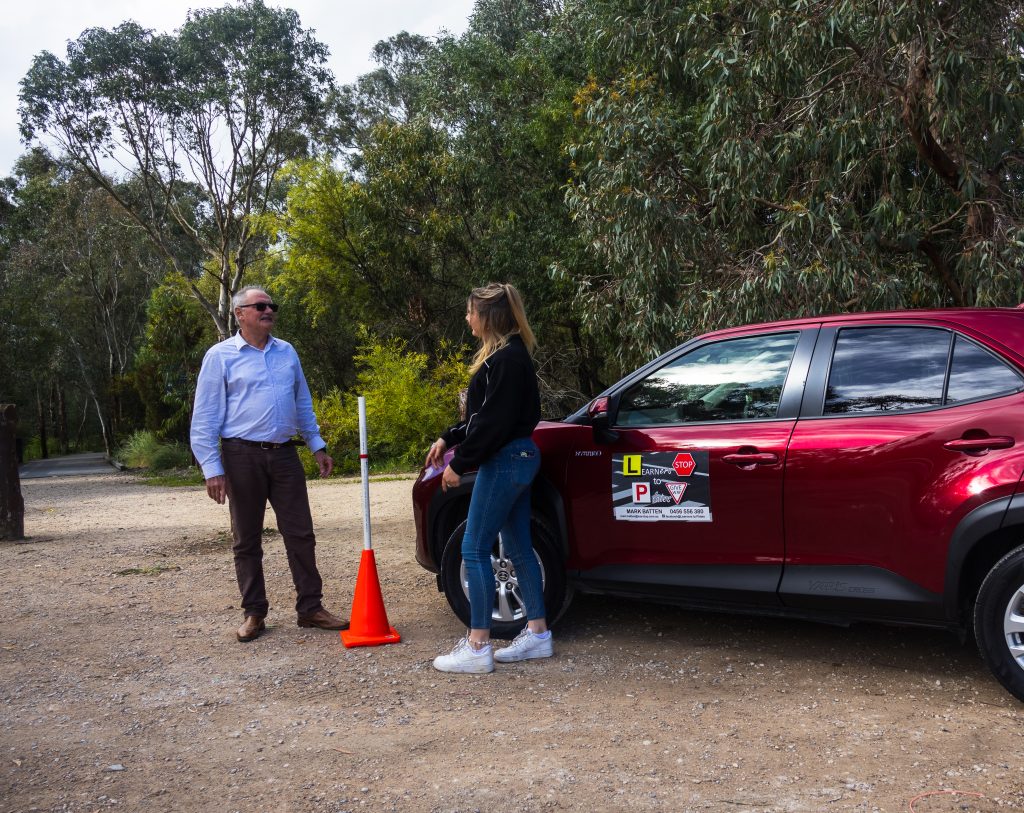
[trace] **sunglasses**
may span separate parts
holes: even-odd
[[[277,312],[280,306],[276,303],[257,302],[259,303],[246,304],[237,306],[241,308],[254,308],[259,312],[264,312],[268,308],[273,312]]]

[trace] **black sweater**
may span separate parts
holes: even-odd
[[[453,470],[460,475],[477,468],[511,440],[530,436],[540,419],[540,406],[536,372],[531,358],[520,336],[513,335],[506,346],[489,356],[470,380],[467,395],[466,419],[442,433],[441,437],[449,448],[458,445],[450,464]]]

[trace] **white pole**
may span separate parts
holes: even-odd
[[[363,497],[363,518],[364,550],[372,550],[370,523],[370,514],[367,435],[365,398],[359,395],[358,400],[359,422],[360,463]]]

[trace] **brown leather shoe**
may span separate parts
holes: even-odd
[[[347,630],[350,624],[339,617],[338,618],[322,607],[311,615],[298,615],[297,620],[298,627],[313,627],[328,630]]]
[[[256,616],[247,616],[242,626],[238,629],[236,634],[239,642],[249,642],[259,637],[265,631],[266,626],[264,617]]]

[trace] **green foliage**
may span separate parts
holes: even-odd
[[[23,460],[26,462],[43,458],[43,452],[39,436],[34,436],[25,443],[23,449]]]
[[[590,79],[576,96],[577,114],[587,129],[570,150],[577,166],[565,199],[603,267],[589,274],[558,263],[560,274],[574,282],[588,331],[618,338],[612,352],[626,368],[677,342],[678,336],[725,324],[833,311],[961,304],[1015,304],[1020,300],[1024,213],[1020,164],[1024,110],[1021,7],[1017,2],[932,3],[770,0],[746,4],[701,0],[604,0],[580,4],[596,55]]]
[[[3,230],[8,249],[3,254],[0,305],[5,313],[6,353],[2,389],[10,387],[24,422],[37,411],[40,423],[55,422],[59,450],[66,452],[71,441],[67,413],[71,411],[95,422],[84,428],[108,452],[121,431],[136,420],[139,407],[128,378],[143,325],[145,299],[164,265],[142,234],[125,222],[111,195],[93,186],[87,176],[37,150],[19,162],[11,186],[14,209]]]
[[[145,431],[136,431],[125,440],[117,451],[115,458],[130,468],[146,468],[159,446],[159,441],[153,433]]]
[[[271,232],[284,234],[285,252],[267,266],[267,289],[282,307],[279,316],[280,332],[296,347],[313,392],[325,392],[334,387],[345,389],[355,382],[353,359],[359,340],[359,325],[381,317],[382,311],[359,270],[362,249],[352,242],[351,235],[362,231],[348,222],[359,214],[352,200],[359,186],[326,161],[304,161],[291,163],[285,176],[289,186],[285,211],[265,226]]]
[[[564,149],[574,138],[573,93],[585,75],[579,31],[570,15],[561,16],[559,2],[480,0],[466,33],[457,39],[443,37],[432,43],[402,34],[380,44],[376,51],[382,67],[348,90],[353,152],[350,156],[343,198],[323,222],[322,232],[334,235],[339,267],[363,282],[370,298],[366,321],[377,334],[401,336],[419,351],[431,353],[441,338],[465,340],[464,309],[468,289],[492,280],[513,282],[523,293],[531,320],[541,339],[541,355],[551,412],[563,411],[579,390],[590,391],[600,384],[591,341],[580,332],[580,315],[571,300],[572,285],[549,275],[550,264],[561,259],[575,269],[592,269],[592,263],[564,204],[562,187],[571,170]]]
[[[190,418],[196,380],[206,349],[217,340],[212,325],[197,301],[191,295],[185,281],[172,273],[151,293],[147,306],[145,336],[135,360],[133,382],[145,409],[145,428],[161,438],[187,442]]]
[[[539,364],[545,415],[562,414],[630,368],[693,333],[722,325],[834,311],[957,304],[1016,304],[1024,295],[1024,31],[1020,1],[966,0],[960,3],[850,0],[733,2],[714,0],[478,0],[467,31],[460,37],[397,34],[374,48],[379,68],[339,94],[325,66],[326,51],[292,12],[248,1],[193,13],[174,35],[157,34],[133,24],[85,31],[61,58],[40,53],[23,80],[20,113],[25,136],[51,138],[67,155],[58,161],[37,150],[0,187],[0,342],[0,389],[38,415],[36,434],[45,435],[48,416],[68,411],[113,433],[133,421],[129,383],[145,402],[147,428],[165,438],[184,440],[196,373],[205,348],[232,329],[228,295],[259,277],[283,307],[278,328],[299,350],[338,459],[351,471],[356,448],[354,391],[368,394],[375,459],[416,465],[432,432],[452,419],[453,345],[468,339],[463,318],[467,290],[490,280],[510,281],[522,291],[540,344]],[[108,178],[109,156],[119,156],[131,177]],[[345,142],[341,157],[319,149],[333,138]],[[135,354],[147,300],[145,346]],[[169,267],[174,275],[149,294]]]
[[[161,487],[194,486],[203,485],[205,481],[200,470],[196,467],[191,467],[186,469],[176,468],[158,474],[144,473],[145,484],[150,486]]]
[[[336,389],[313,401],[322,434],[341,474],[359,472],[358,395],[366,398],[368,454],[374,470],[413,469],[421,465],[431,441],[446,427],[457,421],[459,394],[468,381],[467,370],[456,350],[447,344],[439,348],[436,362],[431,365],[426,354],[410,351],[403,340],[377,341],[366,336],[355,361],[359,368],[355,390],[346,393]]]
[[[162,441],[152,432],[141,430],[131,434],[117,451],[115,457],[129,468],[162,471],[187,467],[192,463],[191,453],[184,444],[173,442],[169,443]]]
[[[157,34],[129,21],[111,30],[91,28],[69,43],[64,61],[47,51],[37,55],[21,83],[20,112],[23,137],[52,139],[96,184],[108,192],[189,285],[224,338],[235,328],[229,297],[240,287],[249,268],[267,254],[267,240],[254,221],[281,202],[277,178],[284,161],[313,153],[324,136],[335,82],[325,66],[328,52],[300,22],[295,11],[266,6],[261,0],[244,0],[236,5],[193,11],[175,35]],[[112,163],[119,163],[134,181],[134,189],[119,190],[103,170]],[[216,279],[217,290],[211,298],[195,280],[203,272]]]
[[[192,462],[191,451],[187,445],[176,441],[162,443],[155,451],[147,467],[151,470],[157,472],[162,472],[175,469],[181,469],[189,467]]]

